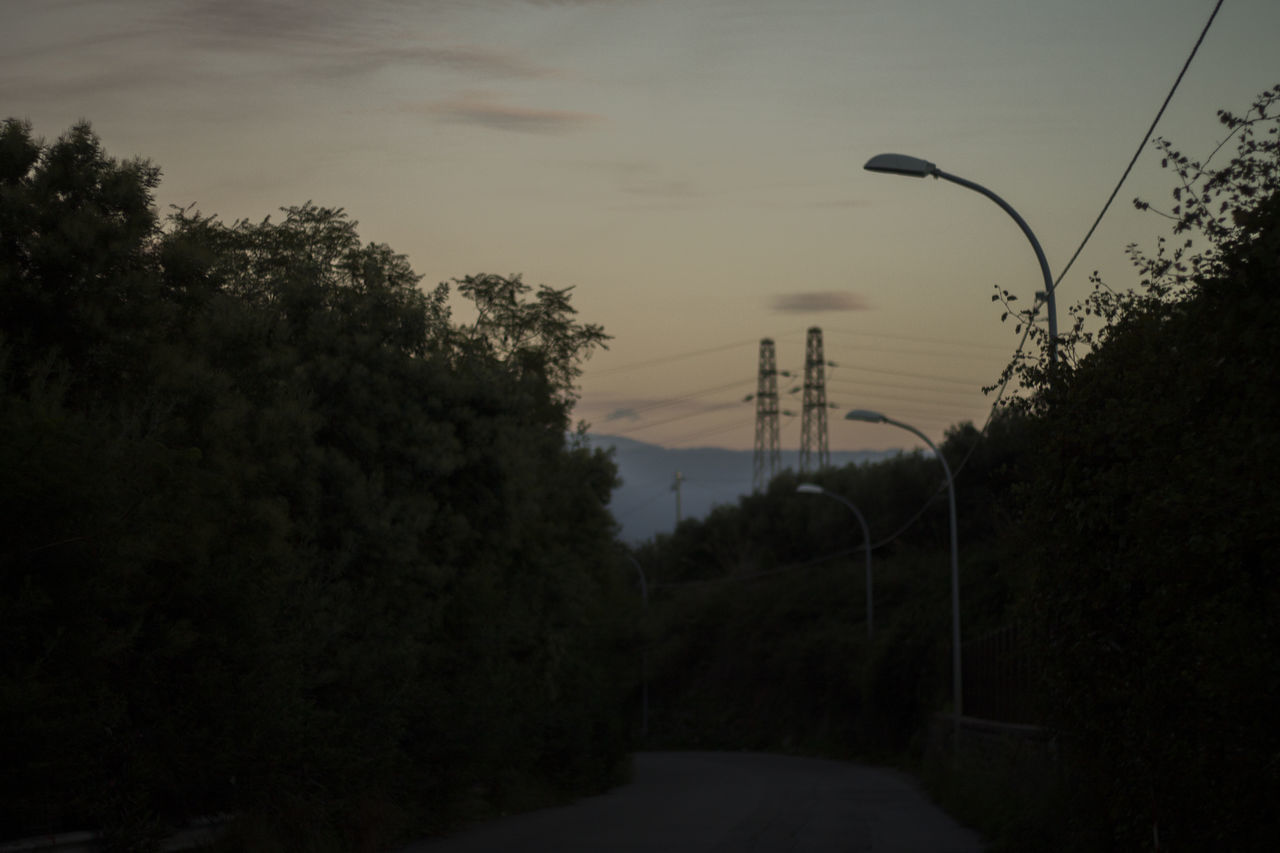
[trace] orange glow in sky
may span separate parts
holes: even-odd
[[[1020,339],[990,299],[996,284],[1029,301],[1042,284],[1033,252],[1017,226],[993,203],[952,183],[865,173],[861,164],[878,152],[910,153],[993,189],[1018,210],[1038,235],[1055,277],[1082,239],[1136,149],[1215,6],[1213,0],[970,0],[466,0],[275,0],[9,0],[0,29],[0,115],[29,119],[49,139],[86,117],[115,157],[147,156],[165,172],[158,200],[233,219],[257,219],[304,200],[347,209],[364,237],[406,253],[427,286],[472,272],[521,273],[528,283],[572,287],[581,320],[602,324],[615,340],[587,364],[577,415],[598,431],[668,446],[752,447],[758,342],[773,337],[780,369],[802,371],[807,327],[824,329],[833,450],[901,447],[901,432],[840,420],[843,408],[875,408],[939,438],[950,423],[985,420],[991,401],[979,389],[994,382]],[[1233,0],[1224,4],[1156,132],[1200,158],[1221,139],[1215,110],[1245,111],[1255,94],[1280,81],[1280,2]],[[1163,205],[1173,182],[1148,147],[1102,225],[1057,291],[1061,325],[1096,269],[1117,289],[1137,284],[1123,249],[1129,242],[1151,247],[1166,221],[1132,209],[1135,195]],[[797,416],[782,423],[783,445],[799,445]],[[800,409],[800,396],[782,379],[783,408]]]

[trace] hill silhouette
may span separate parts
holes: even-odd
[[[673,487],[677,471],[682,475],[681,518],[703,518],[715,505],[736,503],[740,497],[751,493],[753,484],[753,451],[716,448],[667,448],[619,436],[592,433],[589,438],[592,447],[613,448],[622,484],[613,494],[610,510],[621,526],[621,539],[630,543],[645,541],[660,533],[670,533],[676,526],[676,497]],[[889,458],[902,451],[832,451],[829,462],[835,467]],[[799,470],[799,452],[784,450],[781,454],[782,469]]]

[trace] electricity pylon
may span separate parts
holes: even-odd
[[[825,385],[825,363],[821,328],[811,326],[807,335],[803,395],[802,428],[800,455],[800,471],[818,470],[830,466],[828,439],[826,390]]]
[[[762,492],[780,467],[779,420],[779,405],[775,346],[773,339],[765,338],[760,341],[756,407],[753,478],[753,491]]]

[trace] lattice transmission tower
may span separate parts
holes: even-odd
[[[775,345],[773,339],[765,338],[760,341],[757,391],[755,395],[756,409],[753,474],[753,489],[758,492],[764,489],[780,467],[779,418],[779,404]]]
[[[803,394],[802,429],[800,456],[800,472],[821,469],[830,466],[828,437],[827,414],[828,407],[825,383],[825,361],[821,328],[811,327],[807,334]]]

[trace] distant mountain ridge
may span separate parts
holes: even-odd
[[[752,491],[754,451],[716,448],[688,448],[670,449],[624,437],[601,434],[588,434],[591,447],[613,450],[622,485],[614,491],[610,509],[621,526],[623,540],[632,543],[644,542],[659,533],[670,533],[676,525],[676,496],[673,487],[677,471],[682,475],[681,514],[683,519],[702,518],[716,505],[733,504]],[[830,452],[830,463],[836,467],[894,457],[900,450]],[[799,470],[799,451],[782,451],[781,469]]]

